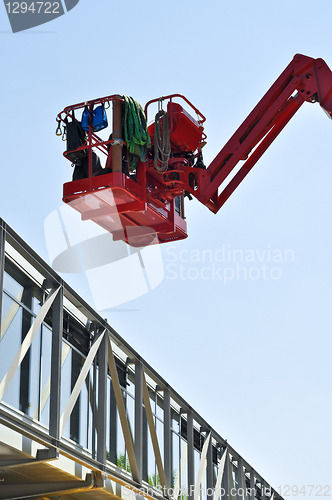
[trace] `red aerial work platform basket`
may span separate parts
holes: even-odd
[[[183,188],[177,179],[175,170],[173,183],[164,184],[164,177],[154,170],[152,154],[154,139],[154,122],[149,128],[152,146],[146,162],[138,161],[136,172],[128,175],[120,171],[112,172],[112,146],[117,141],[112,137],[104,141],[93,132],[90,124],[85,144],[76,150],[85,150],[89,155],[89,177],[65,183],[63,187],[63,201],[81,213],[82,220],[91,220],[113,234],[114,240],[122,240],[133,246],[137,247],[187,238],[187,225],[184,217],[183,196]],[[170,139],[172,151],[176,153],[195,151],[202,137],[202,125],[196,121],[178,104],[169,100],[167,108],[170,119]],[[120,96],[115,95],[67,107],[58,116],[58,129],[61,122],[67,123],[68,118],[75,119],[76,110],[92,109],[95,105],[124,100]],[[92,176],[92,151],[106,156],[106,173],[100,172],[97,176]],[[68,157],[69,152],[65,151],[63,156]],[[147,106],[158,99],[149,102]],[[171,188],[174,183],[173,193]],[[163,99],[175,97],[175,95]]]

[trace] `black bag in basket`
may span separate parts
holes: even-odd
[[[70,123],[66,118],[66,129],[67,143],[66,156],[71,162],[75,164],[77,163],[88,155],[88,150],[75,151],[78,147],[82,146],[86,143],[85,134],[80,122],[75,118],[74,109],[72,112],[72,120]]]
[[[76,162],[72,178],[73,181],[83,179],[89,177],[89,159],[87,154],[83,159],[79,160]],[[99,156],[92,150],[92,176],[101,175],[99,174],[106,173],[101,165]]]

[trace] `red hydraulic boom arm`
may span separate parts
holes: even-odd
[[[138,161],[135,172],[131,173],[114,164],[115,150],[122,147],[123,137],[114,134],[114,123],[121,123],[114,110],[122,106],[123,96],[115,95],[67,107],[57,117],[59,131],[61,122],[68,123],[68,117],[75,119],[74,111],[83,108],[92,110],[96,104],[113,103],[113,135],[104,141],[93,132],[91,123],[83,145],[76,150],[88,152],[89,166],[87,177],[64,184],[64,201],[80,212],[83,220],[90,219],[112,233],[114,240],[122,240],[134,246],[142,246],[152,243],[160,243],[185,238],[187,234],[183,208],[183,196],[193,196],[215,213],[219,210],[292,117],[305,101],[312,103],[318,102],[328,115],[332,118],[332,72],[324,61],[297,54],[253,110],[207,168],[203,163],[201,151],[206,139],[203,129],[205,118],[183,95],[175,94],[150,101],[145,107],[146,117],[151,103],[167,104],[167,113],[162,116],[157,130],[157,121],[148,126],[151,142],[145,161]],[[92,162],[92,150],[106,155],[106,169],[94,176]],[[161,166],[156,159],[161,135],[168,135],[169,150]],[[178,98],[182,99],[198,119],[193,118],[181,105],[174,101]],[[129,162],[128,152],[123,154],[123,160]],[[65,151],[64,156],[70,155]]]
[[[315,59],[297,54],[288,66],[222,149],[206,170],[207,178],[204,178],[204,185],[196,197],[211,210],[215,213],[219,210],[247,174],[304,102],[319,102],[330,118],[332,117],[332,72],[322,59]],[[218,188],[242,159],[244,164],[224,189],[218,195]]]

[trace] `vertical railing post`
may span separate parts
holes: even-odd
[[[255,483],[254,472],[252,469],[250,472],[250,491],[249,500],[255,500]]]
[[[238,461],[238,466],[236,471],[237,491],[237,499],[240,500],[247,498],[244,496],[243,495],[243,487],[244,489],[245,485],[243,485],[243,462],[241,458],[239,458]]]
[[[112,172],[122,172],[122,102],[118,100],[113,100],[113,126],[112,139],[117,142],[112,143]]]
[[[265,490],[265,485],[264,481],[261,481],[261,500],[265,500],[266,499]]]
[[[135,457],[136,459],[140,483],[142,482],[143,472],[143,408],[143,365],[138,359],[135,363],[135,428],[134,432],[135,436],[134,443]]]
[[[231,497],[230,492],[230,480],[229,482],[230,468],[231,466],[229,456],[227,449],[223,452],[227,454],[226,455],[225,465],[223,477],[222,486],[224,493],[225,491],[224,498],[230,499],[229,498]]]
[[[116,456],[117,448],[117,412],[116,401],[112,382],[110,385],[110,445],[109,443],[110,449],[110,460],[113,464],[117,465],[117,460]]]
[[[145,410],[144,408],[143,415],[143,450],[142,457],[143,461],[142,468],[142,477],[144,481],[148,481],[148,428],[148,423]]]
[[[96,393],[97,389],[97,361],[95,356],[92,363],[93,371],[93,384],[92,405],[92,454],[93,458],[96,458],[96,435],[97,421],[96,417],[97,413],[97,397]]]
[[[207,499],[212,499],[214,495],[213,494],[214,483],[213,480],[213,465],[212,444],[212,436],[211,436],[208,447],[207,456],[207,483],[206,481],[207,489]]]
[[[52,306],[52,339],[51,362],[50,398],[49,432],[56,442],[60,439],[60,407],[61,385],[61,364],[62,342],[63,320],[63,284],[61,280],[61,286]]]
[[[1,316],[2,318],[2,309],[3,287],[4,271],[5,257],[5,223],[0,218],[0,329],[1,327],[2,321]]]
[[[97,461],[105,465],[106,461],[106,425],[107,403],[107,383],[108,361],[108,341],[107,336],[105,333],[98,351],[98,363],[99,367],[98,378],[98,403],[97,426]]]
[[[19,409],[27,415],[29,414],[30,394],[30,379],[31,349],[29,349],[21,363],[19,373]],[[23,342],[34,320],[33,319],[30,314],[27,310],[23,309],[22,311],[21,328],[21,342]],[[24,289],[21,301],[26,305],[28,309],[32,309],[32,287],[26,287]]]
[[[173,488],[172,479],[172,443],[171,420],[171,400],[170,391],[167,387],[164,391],[164,467],[166,479],[169,488]]]
[[[194,498],[195,479],[194,468],[194,446],[193,423],[193,413],[190,411],[188,411],[187,416],[187,435],[188,457],[188,494],[189,492],[188,499],[193,500]]]

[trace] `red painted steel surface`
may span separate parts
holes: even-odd
[[[177,153],[184,152],[184,153],[196,151],[199,146],[203,133],[202,134],[203,127],[178,103],[170,102],[167,105],[167,111],[170,117],[170,122],[169,126],[170,132],[170,140],[172,151]],[[154,142],[155,125],[153,121],[148,127],[149,133],[152,140],[152,145]]]
[[[179,103],[169,102],[167,106],[167,110],[171,118],[170,129],[170,139],[171,145],[179,151],[188,152],[197,150],[202,137],[202,132],[200,129],[200,124],[189,115]]]
[[[63,201],[82,214],[81,215],[82,220],[91,220],[113,234],[114,240],[122,240],[133,246],[139,247],[148,245],[152,243],[159,243],[187,238],[186,221],[175,212],[174,202],[162,203],[152,198],[145,202],[143,190],[139,184],[122,173],[117,172],[74,181],[64,184],[63,193]]]
[[[276,81],[209,166],[207,172],[210,179],[208,186],[201,195],[199,200],[215,213],[217,212],[281,131],[304,101],[311,102],[318,101],[331,118],[332,107],[332,75],[331,71],[322,59],[314,59],[303,55],[297,54]],[[227,178],[232,171],[242,161],[244,161],[239,171],[220,193],[219,187]]]

